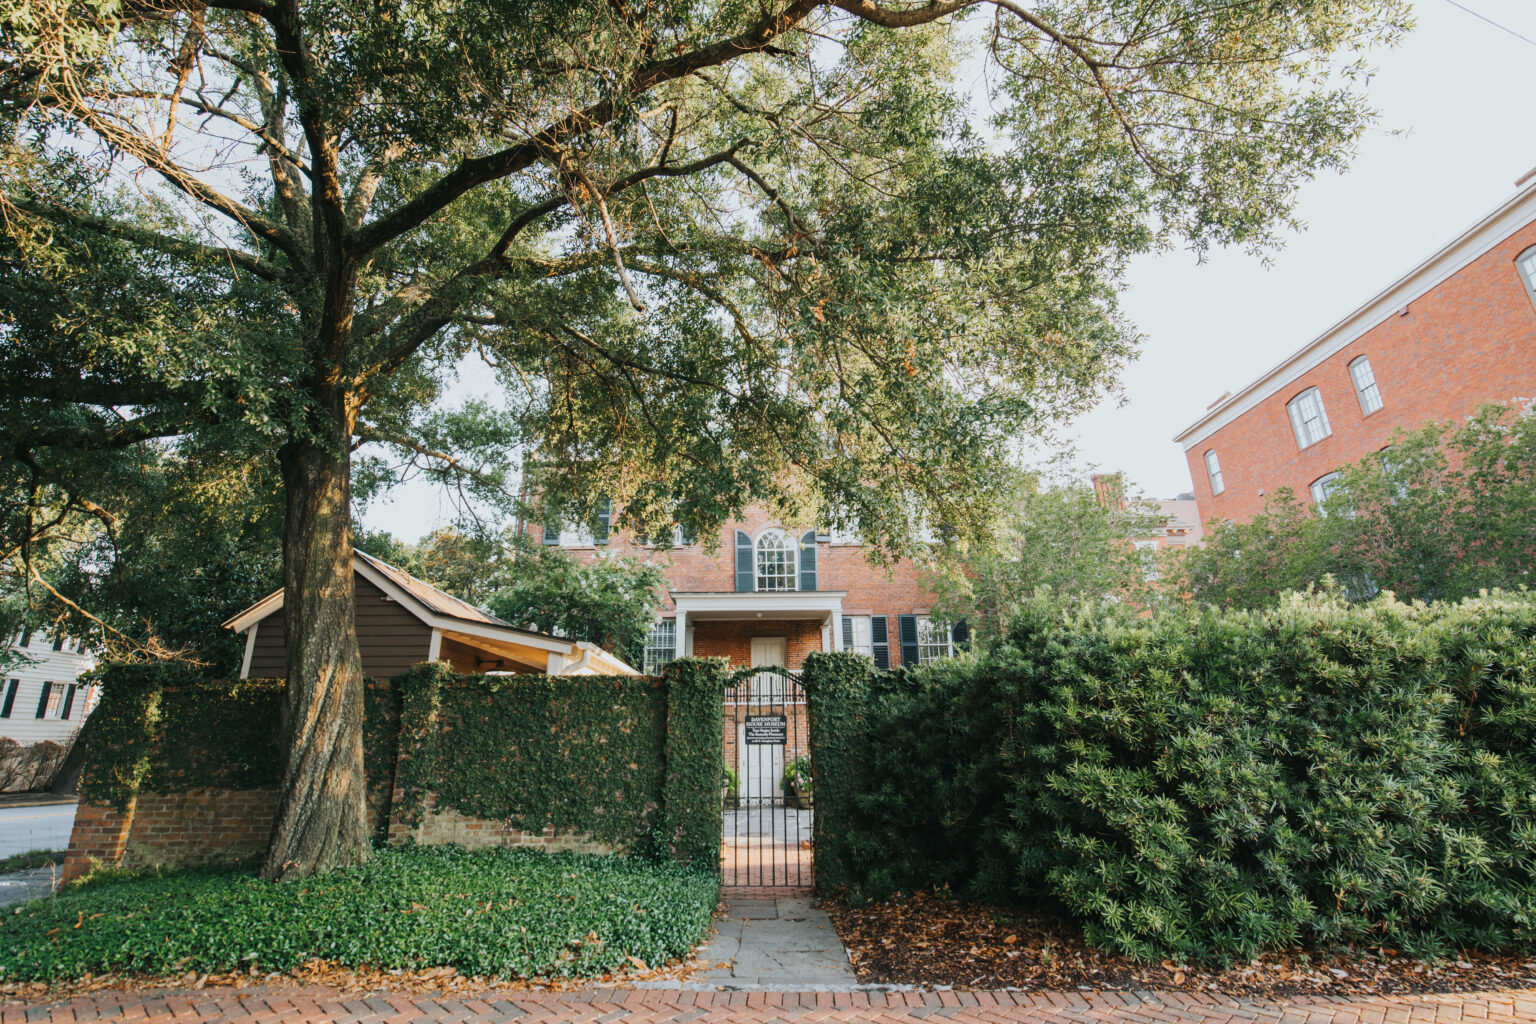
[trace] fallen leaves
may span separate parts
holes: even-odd
[[[939,891],[860,907],[828,906],[861,983],[938,985],[965,988],[1017,987],[1025,990],[1136,989],[1199,991],[1235,996],[1344,995],[1476,990],[1536,985],[1536,961],[1529,956],[1496,956],[1466,951],[1458,960],[1431,963],[1404,958],[1396,949],[1362,948],[1327,951],[1283,950],[1225,969],[1163,961],[1147,964],[1088,947],[1076,928],[1050,916],[969,903]]]

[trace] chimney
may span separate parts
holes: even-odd
[[[1095,474],[1091,478],[1096,499],[1103,507],[1122,510],[1125,506],[1124,488],[1122,476],[1118,471],[1113,473]]]

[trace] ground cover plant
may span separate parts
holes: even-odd
[[[1088,944],[1142,960],[1237,962],[1277,949],[1382,946],[1419,956],[1536,948],[1536,605],[1531,596],[1490,595],[1455,604],[1407,605],[1385,598],[1360,606],[1331,595],[1295,596],[1269,611],[1170,612],[1156,617],[1034,603],[988,655],[880,676],[854,655],[813,655],[805,670],[818,760],[818,885],[845,887],[857,900],[942,885],[987,903],[1053,908],[1081,926]],[[839,736],[817,735],[818,722],[837,726]]]
[[[719,892],[714,875],[672,863],[522,850],[409,847],[379,851],[368,864],[289,884],[263,882],[247,871],[184,871],[134,876],[105,876],[0,915],[0,982],[61,980],[111,972],[164,975],[185,972],[288,971],[316,959],[350,967],[453,968],[461,974],[501,978],[588,976],[642,964],[651,966],[686,955],[708,929]]]

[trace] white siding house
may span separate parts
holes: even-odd
[[[78,676],[95,666],[94,654],[80,649],[78,642],[68,638],[54,638],[41,630],[24,632],[12,638],[11,649],[30,658],[31,662],[14,664],[0,675],[0,738],[8,738],[25,747],[44,741],[66,744],[94,708],[99,696],[99,686],[77,684]]]

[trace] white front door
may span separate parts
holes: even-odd
[[[781,780],[784,767],[784,746],[780,744],[748,744],[745,725],[739,725],[737,731],[738,769],[741,795],[750,806],[768,804],[782,799]],[[774,673],[761,673],[752,677],[748,714],[769,713],[773,705],[782,705],[785,686],[783,677]],[[770,666],[785,666],[787,662],[787,637],[760,637],[751,639],[751,667]]]

